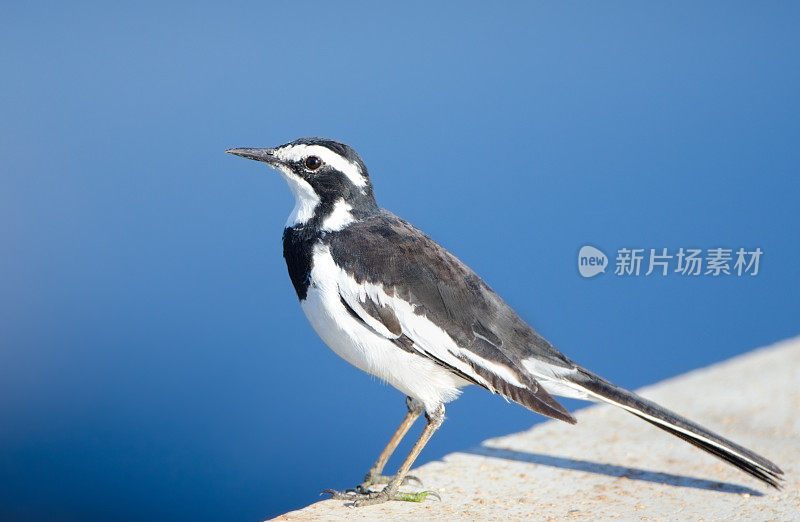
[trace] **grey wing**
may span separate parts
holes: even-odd
[[[354,274],[358,283],[369,283],[374,293],[355,288],[340,288],[341,299],[349,311],[374,331],[392,340],[401,348],[431,359],[468,381],[477,384],[539,413],[573,423],[575,419],[537,382],[536,373],[553,374],[575,371],[576,366],[536,333],[472,271],[451,254],[410,224],[385,211],[380,215],[352,225],[327,238],[334,258],[348,272]]]

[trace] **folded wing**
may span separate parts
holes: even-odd
[[[521,364],[522,360],[533,356],[530,347],[542,343],[549,349],[542,364],[549,365],[548,359],[558,361],[558,368],[567,370],[575,366],[537,335],[466,266],[415,228],[387,212],[382,218],[359,223],[340,232],[329,242],[335,257],[347,274],[356,274],[354,279],[341,278],[339,285],[340,298],[349,312],[376,333],[393,341],[398,347],[434,361],[468,382],[476,384],[539,413],[572,423],[574,419]],[[524,347],[514,348],[514,335]]]

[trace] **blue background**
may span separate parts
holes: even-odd
[[[405,412],[401,394],[342,362],[318,340],[300,311],[281,256],[280,232],[293,201],[275,171],[222,153],[231,146],[275,146],[301,136],[330,136],[355,146],[370,167],[379,203],[415,223],[480,273],[518,312],[572,358],[625,387],[641,386],[797,334],[800,305],[798,258],[800,35],[797,3],[570,3],[431,6],[424,2],[377,8],[374,3],[67,3],[4,2],[0,10],[0,246],[0,518],[255,520],[312,502],[323,489],[357,484]],[[760,247],[765,252],[758,277],[579,277],[576,253],[587,242],[613,255],[617,248]],[[448,421],[423,454],[421,462],[542,421],[540,417],[476,388],[448,408]]]

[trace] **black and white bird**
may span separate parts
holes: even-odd
[[[484,281],[458,259],[411,224],[377,205],[365,163],[351,147],[329,139],[305,138],[274,148],[233,148],[226,152],[262,162],[280,171],[297,200],[283,232],[283,251],[290,277],[307,318],[322,340],[339,356],[364,371],[381,378],[406,395],[408,414],[360,486],[345,493],[331,491],[335,498],[352,499],[357,506],[393,500],[422,501],[429,492],[413,494],[399,491],[414,460],[443,420],[446,403],[455,399],[465,385],[478,385],[538,413],[573,424],[577,421],[551,395],[611,403],[723,460],[776,488],[783,472],[774,463],[650,401],[609,382],[571,361],[525,323]],[[381,476],[384,466],[406,432],[423,412],[428,424],[394,477]],[[381,491],[372,492],[370,485],[387,483]]]

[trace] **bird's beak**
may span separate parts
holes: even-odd
[[[226,150],[227,153],[246,158],[267,163],[273,165],[279,163],[279,161],[275,155],[275,149],[265,148],[235,148]]]

